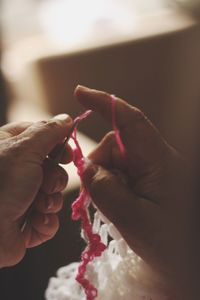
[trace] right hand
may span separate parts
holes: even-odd
[[[189,194],[191,190],[190,182],[192,179],[185,162],[175,149],[169,146],[156,129],[140,110],[129,105],[121,99],[117,99],[116,106],[116,120],[122,140],[126,149],[126,159],[120,154],[113,131],[107,134],[94,152],[89,156],[93,163],[85,170],[84,183],[89,191],[95,204],[109,220],[113,222],[131,248],[148,264],[157,272],[166,284],[166,288],[173,291],[175,299],[185,299],[186,292],[185,287],[189,277],[193,281],[196,277],[194,270],[195,262],[194,256],[196,248],[200,244],[199,227],[192,226],[196,217],[194,208],[195,200]],[[111,96],[103,92],[87,89],[83,87],[77,87],[75,94],[79,102],[88,109],[92,109],[100,114],[111,123]],[[191,288],[189,294],[191,295]]]
[[[58,211],[62,208],[63,202],[62,192],[67,184],[68,176],[65,170],[58,165],[56,165],[47,157],[56,146],[63,141],[70,131],[73,121],[68,115],[60,115],[50,120],[33,123],[20,123],[10,124],[0,127],[0,226],[0,267],[15,265],[22,259],[25,254],[27,248],[34,247],[41,244],[52,238],[56,233],[59,227]],[[61,162],[68,163],[71,159],[70,150],[67,150]],[[22,230],[22,225],[26,219],[27,223],[24,230]]]

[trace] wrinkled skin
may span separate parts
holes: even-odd
[[[66,115],[60,115],[50,120],[33,123],[18,123],[6,125],[0,128],[0,232],[0,267],[15,265],[22,259],[25,254],[27,248],[36,246],[52,238],[58,230],[59,224],[57,213],[62,207],[63,203],[62,191],[66,187],[68,179],[67,173],[59,166],[53,164],[47,156],[64,138],[68,133],[73,123],[70,117]],[[66,163],[71,160],[70,147],[63,156],[62,162]],[[24,222],[26,225],[23,229]]]
[[[108,133],[90,156],[93,164],[88,166],[84,175],[84,183],[89,191],[95,204],[111,222],[113,222],[129,245],[160,277],[166,289],[166,294],[172,300],[199,299],[199,288],[196,282],[200,271],[196,271],[199,265],[199,257],[197,253],[200,241],[198,221],[196,223],[196,198],[193,193],[193,176],[189,166],[177,151],[170,146],[161,136],[157,130],[142,112],[136,108],[129,105],[121,99],[116,99],[116,120],[126,152],[125,158],[122,156],[116,143],[114,133]],[[89,89],[82,87],[78,87],[75,92],[75,96],[85,108],[94,110],[111,123],[111,96],[106,93]]]

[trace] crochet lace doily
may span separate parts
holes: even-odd
[[[93,228],[94,232],[99,233],[104,244],[107,245],[107,249],[103,252],[102,256],[97,258],[88,265],[86,276],[94,285],[98,290],[97,300],[167,300],[161,292],[155,291],[155,284],[156,276],[152,282],[152,275],[148,268],[144,263],[128,246],[112,223],[110,223],[97,211],[94,218]],[[50,278],[48,287],[45,294],[46,300],[85,300],[86,298],[85,294],[80,286],[75,280],[79,263],[77,262],[61,268],[57,272],[56,277]]]

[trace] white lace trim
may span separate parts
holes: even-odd
[[[140,258],[130,249],[113,224],[108,221],[103,215],[98,212],[97,211],[94,217],[93,228],[94,232],[99,233],[103,243],[108,246],[101,257],[97,258],[88,265],[86,276],[94,285],[98,290],[97,300],[167,300],[167,297],[163,296],[161,285],[159,281],[155,283],[156,277],[152,281],[152,273]],[[85,300],[86,297],[82,289],[75,279],[79,263],[73,263],[69,265],[61,268],[57,272],[56,277],[50,278],[49,284],[45,294],[47,300]],[[159,291],[155,290],[155,286],[160,287]],[[109,242],[107,241],[111,238],[113,239]]]

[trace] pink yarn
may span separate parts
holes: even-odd
[[[85,278],[86,269],[88,264],[96,257],[101,256],[102,252],[107,248],[101,241],[101,237],[97,234],[93,233],[92,226],[89,215],[87,209],[90,203],[90,198],[88,192],[84,186],[83,186],[82,190],[79,196],[72,205],[72,220],[81,220],[81,227],[84,232],[87,241],[87,245],[81,256],[81,262],[78,268],[78,273],[76,279],[84,289],[86,294],[87,300],[94,300],[97,296],[97,289],[91,284],[89,280]],[[76,129],[75,129],[72,135],[72,139],[73,139],[76,147],[73,153],[73,161],[76,167],[81,180],[82,181],[83,174],[84,168],[84,158],[79,144],[77,140]],[[86,112],[77,118],[76,118],[74,122],[79,122],[90,115],[92,111],[86,111]]]
[[[84,185],[78,197],[72,205],[72,220],[81,220],[81,228],[87,241],[87,245],[81,256],[81,262],[78,268],[78,273],[76,277],[77,282],[82,286],[86,294],[87,300],[93,300],[97,297],[98,293],[97,289],[90,282],[85,276],[87,267],[88,264],[97,257],[101,256],[102,252],[107,248],[101,241],[100,235],[93,232],[89,214],[87,209],[90,203],[90,196]],[[77,168],[77,172],[82,182],[83,174],[85,166],[84,158],[79,144],[77,140],[76,128],[71,136],[74,141],[76,147],[73,152],[73,162]],[[116,98],[113,94],[111,97],[112,124],[118,146],[122,155],[125,156],[125,148],[121,139],[119,130],[118,130],[116,122]],[[74,122],[78,123],[89,116],[93,112],[90,110],[84,113],[75,119]]]

